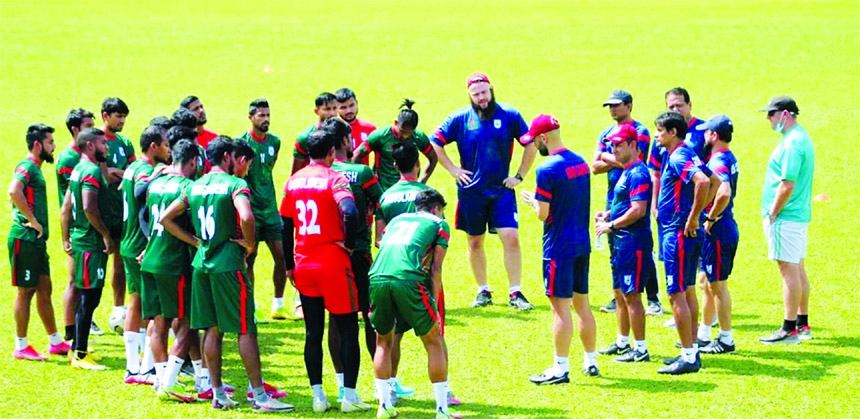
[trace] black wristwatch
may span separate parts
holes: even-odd
[[[614,221],[611,221],[610,224],[610,229],[611,231],[615,231],[616,229],[614,223]]]
[[[518,179],[519,181],[523,181],[523,177],[520,173],[516,173],[514,176],[514,178]]]

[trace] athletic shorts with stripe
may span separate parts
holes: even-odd
[[[719,220],[711,229],[711,234],[705,234],[702,249],[701,266],[701,270],[704,271],[709,282],[724,281],[728,279],[733,269],[733,262],[739,241],[739,232],[735,220],[728,218],[724,218]]]
[[[326,310],[333,314],[347,314],[359,311],[358,292],[349,259],[344,257],[346,263],[334,260],[329,264],[323,266],[315,264],[310,267],[297,265],[294,271],[294,278],[296,287],[300,294],[309,297],[322,297]]]
[[[629,247],[620,247],[615,250],[616,254],[613,265],[613,289],[619,289],[623,294],[638,293],[643,293],[646,284],[650,281],[656,280],[656,270],[651,249],[637,249]]]
[[[394,328],[396,323],[401,321],[412,326],[417,336],[425,336],[440,319],[438,314],[436,302],[422,281],[417,281],[390,279],[384,280],[371,281],[370,288],[371,323],[380,335],[389,334]]]
[[[50,272],[49,257],[43,241],[41,245],[32,242],[9,237],[7,243],[9,251],[10,259],[12,286],[33,288],[38,286],[40,277],[45,276],[50,277]]]
[[[149,319],[159,315],[166,319],[188,319],[190,315],[192,286],[191,275],[187,274],[176,275],[172,274],[159,274],[147,272],[141,272],[142,281],[141,300],[143,317]]]
[[[108,255],[102,251],[79,251],[73,250],[73,254],[75,271],[75,286],[79,289],[89,289],[102,288],[104,284]]]
[[[359,311],[366,312],[369,308],[369,272],[372,261],[372,257],[370,252],[362,251],[354,251],[350,256],[351,265],[357,291]]]
[[[768,256],[769,260],[775,260],[790,263],[799,264],[802,260],[806,258],[808,238],[809,222],[794,222],[777,219],[775,222],[771,223],[768,218],[764,218],[763,223],[764,230],[768,245]]]
[[[488,229],[491,234],[495,234],[498,228],[518,228],[518,218],[516,197],[514,191],[506,188],[501,188],[504,189],[494,196],[486,196],[481,193],[464,193],[458,190],[458,200],[455,218],[455,224],[457,229],[464,231],[469,235],[476,236],[483,235]]]
[[[445,320],[444,289],[440,289],[439,295],[436,306],[439,319],[440,327],[440,334],[444,336],[445,326]],[[403,319],[397,319],[394,329],[396,334],[403,334],[407,332],[412,329],[412,326]],[[425,288],[430,288],[428,284]]]
[[[126,279],[127,290],[128,294],[141,293],[141,266],[136,258],[122,256],[122,258]]]
[[[221,333],[256,334],[257,330],[253,315],[254,309],[254,294],[253,287],[245,273],[241,270],[215,273],[205,273],[194,269],[192,282],[191,303],[191,328],[196,329],[205,329],[217,326]]]
[[[685,292],[687,287],[694,286],[696,282],[696,274],[702,246],[703,229],[699,229],[697,237],[684,237],[684,230],[668,230],[663,232],[661,246],[665,270],[667,295]]]
[[[581,294],[588,294],[589,254],[584,254],[572,258],[552,259],[543,258],[544,283],[547,297],[564,298],[572,298],[574,293]]]

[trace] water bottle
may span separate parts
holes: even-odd
[[[604,234],[600,234],[595,236],[594,243],[594,249],[600,251],[605,250],[606,248],[606,235]]]

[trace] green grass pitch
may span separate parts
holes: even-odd
[[[465,254],[465,235],[454,232],[445,268],[452,390],[465,401],[460,411],[473,418],[744,417],[857,417],[860,413],[856,398],[860,371],[860,331],[856,286],[860,279],[857,183],[851,180],[860,160],[856,151],[860,65],[860,4],[856,1],[758,1],[692,2],[676,0],[636,1],[498,1],[492,2],[359,0],[348,2],[181,1],[73,2],[0,0],[0,143],[6,157],[0,164],[4,183],[26,153],[24,134],[29,123],[44,122],[57,128],[58,153],[71,141],[63,122],[68,109],[81,106],[97,113],[103,97],[121,96],[132,109],[123,133],[136,142],[146,122],[156,115],[169,115],[187,93],[201,97],[208,111],[210,129],[233,136],[248,128],[247,105],[254,98],[267,96],[272,106],[272,131],[286,141],[275,176],[281,186],[289,174],[291,139],[314,121],[313,100],[317,93],[347,86],[358,92],[361,117],[382,126],[392,121],[403,97],[413,98],[422,119],[418,128],[431,133],[449,112],[468,103],[464,80],[474,70],[488,73],[499,100],[516,106],[528,120],[542,112],[558,117],[566,145],[590,160],[599,131],[612,122],[601,103],[612,89],[625,88],[635,96],[633,116],[653,129],[653,119],[664,109],[663,92],[680,84],[691,92],[694,115],[704,119],[719,112],[732,116],[736,130],[732,147],[742,167],[735,209],[742,237],[731,282],[737,354],[704,358],[701,373],[674,378],[657,376],[658,363],[621,365],[600,357],[602,377],[595,380],[574,374],[569,386],[535,387],[526,376],[542,371],[552,360],[549,304],[542,295],[540,225],[528,208],[520,207],[525,293],[538,307],[531,313],[517,313],[499,304],[506,286],[500,242],[491,236],[487,242],[491,281],[498,305],[481,310],[468,308],[476,290]],[[758,109],[776,94],[792,94],[801,108],[800,120],[816,143],[817,165],[814,194],[828,194],[831,200],[814,202],[807,266],[812,286],[810,317],[815,339],[793,347],[759,345],[756,339],[779,326],[782,314],[781,285],[775,264],[767,261],[759,214],[761,184],[768,155],[779,139]],[[37,363],[12,360],[14,329],[8,259],[4,255],[0,269],[6,287],[0,294],[0,417],[223,417],[205,404],[184,406],[156,401],[150,387],[121,385],[125,358],[120,335],[109,334],[91,343],[104,357],[108,372],[71,371],[64,358]],[[302,324],[291,322],[260,326],[264,378],[291,393],[287,401],[298,406],[292,417],[311,417],[311,398],[302,359]],[[424,353],[417,338],[406,338],[400,378],[419,392],[399,408],[404,417],[430,417],[433,406]],[[53,166],[45,165],[51,216],[50,247],[56,317],[61,320],[60,298],[66,282]],[[591,304],[595,309],[611,297],[608,252],[594,252],[591,261]],[[667,316],[647,320],[649,350],[654,358],[675,355],[675,331],[661,327]],[[226,380],[242,389],[247,384],[232,337],[225,342]],[[615,316],[596,313],[599,347],[615,337]],[[440,166],[429,183],[455,201],[454,180]],[[373,394],[372,368],[364,354],[358,390],[367,401]],[[29,332],[30,342],[42,351],[48,340],[34,311]],[[267,309],[272,295],[271,282],[258,272],[257,299]],[[603,176],[592,181],[592,208],[597,209],[606,184]],[[107,291],[95,319],[105,327],[112,300]],[[325,388],[331,398],[336,394],[331,364],[326,355]],[[570,361],[576,372],[583,352],[575,338]],[[262,250],[257,270],[271,272],[271,258]],[[533,170],[520,189],[534,189]],[[9,216],[0,220],[0,232],[9,232]],[[231,416],[253,415],[247,404]],[[345,416],[335,411],[323,417]]]

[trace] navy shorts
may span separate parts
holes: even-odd
[[[498,228],[518,228],[518,218],[516,198],[514,190],[505,188],[494,196],[473,193],[465,194],[459,191],[455,222],[456,228],[463,231],[472,236],[481,236],[489,229],[490,234],[495,234]]]
[[[573,293],[582,294],[588,294],[589,253],[571,258],[557,259],[543,259],[544,282],[547,297],[566,298],[572,298]]]
[[[684,292],[688,286],[695,286],[698,264],[701,253],[703,232],[701,228],[696,238],[684,237],[683,230],[669,230],[663,232],[661,246],[662,253],[665,270],[667,294],[674,294]]]
[[[619,289],[623,294],[638,293],[643,293],[646,284],[650,281],[656,280],[656,271],[651,249],[637,249],[630,247],[628,248],[616,248],[613,266],[613,289]]]
[[[701,260],[701,269],[705,272],[709,282],[724,281],[728,279],[733,267],[733,262],[736,252],[739,240],[739,233],[735,219],[720,219],[711,229],[711,234],[706,234],[703,242]]]

